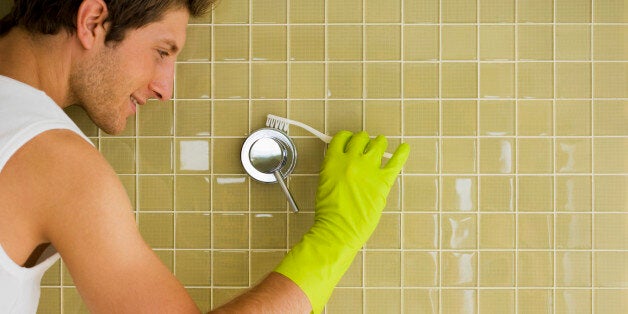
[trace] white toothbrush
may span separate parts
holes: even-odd
[[[317,130],[312,127],[301,122],[269,114],[268,113],[267,117],[266,126],[281,130],[287,132],[290,124],[300,127],[306,130],[314,135],[326,143],[330,143],[332,137]],[[385,152],[383,157],[387,158],[391,158],[392,154]]]

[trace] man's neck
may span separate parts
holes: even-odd
[[[38,35],[34,36],[19,28],[14,28],[0,39],[0,74],[22,82],[43,91],[57,103],[62,109],[70,104],[68,98],[68,87],[71,59],[70,36],[66,35],[63,31],[56,35]]]

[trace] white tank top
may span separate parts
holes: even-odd
[[[91,144],[91,142],[55,102],[43,92],[23,83],[0,75],[0,172],[13,154],[26,143],[42,132],[53,129],[67,129],[75,132]],[[51,245],[47,248],[41,256],[34,267],[26,268],[16,264],[6,253],[0,242],[0,313],[36,313],[40,294],[40,284],[43,274],[59,259],[59,255]]]

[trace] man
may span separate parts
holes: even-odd
[[[197,313],[198,309],[184,289],[141,238],[132,215],[131,205],[113,169],[61,109],[70,105],[79,104],[100,129],[111,134],[121,133],[129,117],[150,98],[171,99],[175,57],[184,44],[188,17],[201,15],[211,4],[212,0],[156,0],[134,1],[76,0],[62,1],[16,0],[12,12],[0,21],[0,313],[26,313],[36,311],[39,294],[39,282],[44,271],[61,256],[70,272],[81,296],[91,312],[152,313]],[[366,133],[339,132],[330,144],[321,172],[314,225],[274,271],[254,288],[215,312],[291,313],[320,312],[335,285],[378,223],[388,192],[408,155],[408,147],[403,143],[385,167],[380,167],[387,140],[381,136],[371,141]]]

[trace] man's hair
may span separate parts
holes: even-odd
[[[105,22],[110,22],[110,27],[105,39],[106,42],[119,42],[123,40],[127,30],[140,28],[150,23],[159,21],[169,9],[186,8],[192,17],[202,16],[208,12],[216,0],[103,0],[107,6],[108,14]],[[0,20],[0,36],[4,35],[12,28],[18,26],[34,34],[54,35],[64,30],[72,34],[76,31],[76,20],[78,10],[83,0],[69,0],[65,1],[51,0],[15,0],[11,12]]]

